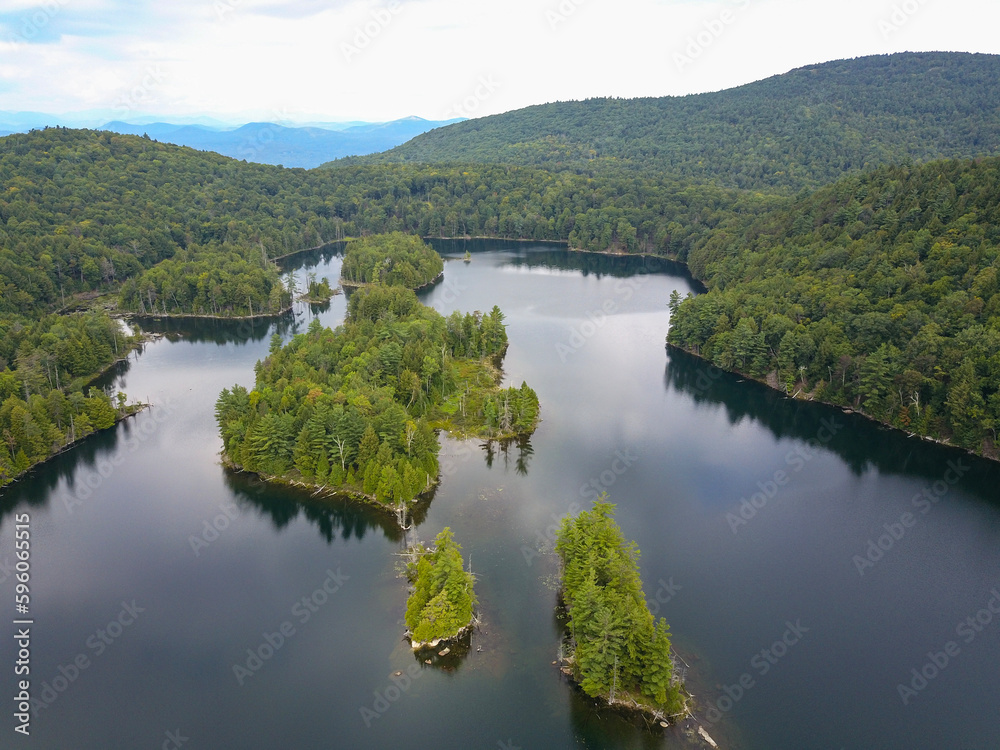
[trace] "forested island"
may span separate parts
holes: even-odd
[[[416,545],[410,549],[411,561],[407,564],[406,575],[413,588],[407,600],[405,619],[412,648],[418,650],[426,647],[435,648],[442,642],[450,641],[460,637],[469,631],[474,621],[474,608],[477,602],[474,590],[474,575],[465,571],[460,546],[455,542],[450,528],[446,527],[436,536],[433,546]]]
[[[563,520],[557,533],[555,549],[561,561],[561,595],[568,618],[568,646],[560,655],[566,671],[587,695],[617,706],[634,709],[651,715],[658,720],[667,721],[686,715],[688,710],[683,685],[675,671],[671,648],[669,627],[663,617],[656,621],[646,603],[638,570],[638,550],[633,542],[627,542],[613,517],[615,506],[609,503],[606,494],[594,503],[593,509]]]
[[[332,332],[314,320],[307,333],[299,334],[283,347],[279,337],[273,338],[270,355],[256,366],[256,386],[251,392],[238,385],[221,393],[215,409],[229,464],[271,478],[304,483],[366,499],[386,509],[401,511],[438,482],[438,444],[434,431],[443,428],[459,436],[501,440],[531,434],[538,423],[538,397],[529,386],[501,388],[498,366],[508,346],[502,313],[496,306],[487,314],[452,314],[447,318],[420,303],[413,291],[403,287],[371,284],[351,294],[345,323]]]
[[[443,261],[437,253],[418,237],[400,232],[394,232],[349,241],[346,247],[341,272],[341,286],[358,286],[375,283],[402,286],[414,290],[428,285],[440,278],[443,272]]]
[[[329,279],[325,277],[317,281],[314,273],[310,273],[307,284],[307,290],[298,298],[303,301],[312,304],[323,304],[329,302],[332,297],[340,292],[340,289],[335,289],[330,286]]]

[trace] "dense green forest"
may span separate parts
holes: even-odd
[[[847,173],[882,164],[1000,154],[1000,91],[994,83],[1000,78],[1000,56],[959,53],[904,53],[817,64],[725,91],[678,97],[634,99],[596,99],[540,105],[435,129],[382,154],[343,160],[352,163],[501,163],[596,172],[669,174],[678,181],[701,183],[712,181],[740,189],[792,191],[828,183]]]
[[[125,331],[118,323],[104,314],[93,312],[79,315],[46,315],[31,323],[9,318],[0,318],[0,372],[14,378],[19,385],[17,391],[43,394],[54,388],[77,389],[94,375],[125,355],[141,339],[136,335]],[[4,397],[10,394],[0,391]]]
[[[105,314],[90,313],[70,316],[47,315],[34,322],[0,317],[0,488],[26,470],[94,431],[112,426],[118,418],[134,411],[119,393],[115,404],[104,392],[85,388],[93,376],[127,354],[141,339],[126,332]]]
[[[291,295],[281,282],[277,267],[260,254],[192,245],[123,284],[120,293],[120,307],[126,311],[143,314],[190,315],[221,317],[246,317],[275,314],[288,309],[291,304]]]
[[[432,547],[428,549],[421,545],[410,551],[417,559],[407,565],[407,576],[414,588],[407,601],[405,619],[413,646],[455,637],[472,623],[477,600],[474,591],[474,575],[465,571],[460,546],[455,542],[450,527],[445,527],[437,536]]]
[[[564,517],[557,535],[556,551],[561,561],[562,595],[569,618],[570,654],[563,659],[569,662],[574,677],[588,696],[605,698],[611,702],[650,708],[666,717],[675,716],[684,710],[683,686],[675,673],[671,654],[670,631],[665,619],[655,620],[646,603],[638,570],[639,552],[634,542],[626,542],[622,531],[614,520],[614,505],[607,502],[604,494],[591,511],[581,512],[576,518]]]
[[[549,105],[458,124],[427,134],[401,149],[414,149],[428,137],[441,145],[434,161],[506,162],[440,166],[377,164],[305,171],[251,164],[133,136],[54,128],[2,138],[0,162],[0,314],[52,310],[75,292],[108,289],[193,245],[260,250],[271,258],[332,240],[378,232],[404,231],[425,236],[477,235],[567,241],[584,249],[658,252],[681,258],[730,216],[773,209],[780,200],[772,189],[814,185],[880,163],[996,154],[1000,124],[984,113],[997,111],[999,60],[997,56],[928,53],[866,58],[814,66],[726,92],[679,99],[607,100]],[[575,163],[502,155],[490,145],[495,137],[521,142],[532,133],[580,142],[603,137],[616,144],[610,155]],[[690,154],[691,166],[669,164],[676,154]],[[471,153],[462,143],[480,144],[483,153]],[[405,159],[407,151],[393,152],[381,158]],[[831,134],[813,132],[807,125],[836,130]],[[812,154],[813,149],[830,149],[831,155]],[[852,157],[851,149],[873,151]],[[667,134],[682,126],[682,136]],[[737,191],[749,187],[765,193]]]
[[[52,309],[77,292],[115,289],[115,283],[136,275],[192,245],[263,249],[271,257],[317,244],[336,235],[336,227],[318,214],[323,201],[309,181],[296,179],[306,172],[243,163],[210,153],[161,144],[139,137],[98,132],[54,128],[4,137],[0,144],[0,314]]]
[[[54,128],[0,139],[0,295],[0,315],[54,310],[77,293],[116,291],[121,283],[184,251],[239,252],[247,259],[274,258],[329,241],[375,233],[401,231],[427,236],[472,235],[566,241],[584,249],[656,252],[681,257],[730,215],[761,212],[784,199],[703,185],[682,184],[667,176],[605,175],[599,179],[573,172],[556,173],[534,167],[479,165],[464,168],[378,165],[304,171],[249,164],[131,136]],[[197,286],[199,279],[178,277],[178,286]]]
[[[526,384],[502,390],[494,363],[502,357],[508,344],[501,311],[495,307],[488,315],[454,313],[447,318],[420,303],[411,290],[374,284],[351,294],[346,322],[334,331],[322,328],[316,319],[307,333],[297,335],[284,348],[275,336],[269,357],[257,365],[254,391],[238,386],[222,391],[215,408],[227,458],[235,465],[264,475],[299,480],[364,496],[387,508],[404,507],[437,482],[439,446],[433,428],[443,427],[459,434],[500,439],[533,432],[538,420],[538,397]]]
[[[716,94],[649,100],[603,100],[547,105],[463,123],[424,136],[384,156],[310,171],[250,164],[132,136],[54,128],[0,138],[0,332],[11,331],[97,294],[120,295],[125,310],[230,315],[277,311],[288,303],[271,268],[271,259],[337,239],[401,231],[426,237],[471,236],[563,241],[585,250],[660,254],[686,262],[713,292],[674,320],[676,342],[711,355],[714,361],[838,403],[850,404],[890,423],[991,453],[997,425],[989,333],[994,313],[982,282],[920,250],[952,241],[957,266],[988,274],[990,216],[980,200],[972,217],[963,207],[970,180],[946,175],[939,191],[927,184],[910,206],[897,185],[880,189],[857,176],[815,192],[794,191],[887,162],[903,164],[948,156],[979,157],[997,152],[997,56],[921,52],[827,63]],[[821,291],[796,292],[808,315],[782,305],[772,320],[757,303],[736,298],[736,284],[763,285],[793,276],[863,296],[824,316],[807,306]],[[728,356],[725,323],[710,336],[684,328],[691,316],[721,302],[741,348]],[[914,360],[899,374],[899,356],[908,361],[914,332],[937,336],[924,346],[935,361]],[[887,258],[879,271],[876,253],[893,249],[915,246],[919,263]],[[903,267],[925,275],[908,286],[901,302],[897,281]],[[867,278],[904,306],[906,317],[872,293]],[[870,275],[857,269],[859,243],[873,251]],[[844,329],[844,341],[836,344],[820,327],[835,323]],[[10,368],[18,367],[16,353],[8,346],[0,354]],[[809,331],[799,351],[791,352],[801,326]],[[383,163],[391,158],[455,163]],[[912,321],[926,314],[941,332]],[[941,226],[915,217],[934,210]],[[822,215],[836,195],[836,218]],[[980,226],[988,244],[974,245]],[[762,335],[768,357],[755,352]],[[927,292],[924,309],[913,299]],[[499,417],[510,408],[492,403]],[[962,335],[980,342],[966,348]]]
[[[398,232],[392,232],[349,241],[346,247],[341,272],[342,284],[356,285],[376,283],[402,286],[412,289],[417,289],[431,283],[443,273],[443,262],[440,256],[417,236]]]
[[[718,366],[767,380],[791,394],[808,393],[819,399],[856,408],[881,421],[993,456],[1000,422],[1000,281],[996,264],[1000,253],[1000,159],[987,159],[971,162],[945,161],[918,167],[888,167],[826,187],[733,233],[720,232],[688,258],[692,271],[707,282],[709,293],[683,302],[675,299],[669,341],[708,358]]]

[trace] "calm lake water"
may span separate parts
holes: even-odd
[[[33,721],[31,738],[14,737],[11,700],[2,718],[3,747],[92,750],[174,747],[217,748],[687,748],[684,731],[654,732],[596,708],[562,680],[554,665],[560,626],[554,614],[552,526],[565,513],[588,507],[598,489],[609,491],[625,534],[639,544],[646,595],[670,623],[703,724],[724,749],[1000,748],[1000,616],[988,608],[1000,581],[1000,470],[994,465],[885,430],[833,408],[797,403],[664,348],[669,294],[696,286],[680,267],[659,261],[575,254],[532,243],[440,243],[446,280],[421,296],[440,311],[504,309],[510,342],[504,373],[513,385],[526,380],[540,396],[543,421],[529,444],[492,451],[442,437],[443,480],[415,531],[425,541],[449,525],[473,563],[484,623],[466,659],[424,669],[401,638],[406,589],[395,573],[403,540],[392,522],[365,508],[262,484],[221,469],[213,405],[222,387],[253,384],[253,368],[275,331],[288,338],[317,316],[330,327],[342,322],[346,298],[338,295],[324,311],[300,305],[293,319],[257,324],[143,324],[166,333],[104,382],[157,407],[51,462],[0,495],[0,563],[13,558],[13,514],[30,512],[33,535],[32,691],[49,702]],[[339,276],[340,257],[332,250],[297,257],[295,275]],[[0,645],[4,692],[12,698],[14,650],[9,634]],[[13,614],[13,580],[0,572],[3,612]]]

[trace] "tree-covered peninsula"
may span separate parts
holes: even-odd
[[[671,652],[670,631],[665,619],[655,620],[646,603],[638,570],[639,552],[634,542],[626,543],[623,533],[613,518],[614,508],[603,495],[590,512],[582,512],[575,518],[564,518],[559,529],[555,548],[561,562],[561,590],[569,621],[569,650],[563,657],[573,678],[587,695],[617,705],[650,713],[661,720],[668,720],[687,711],[683,686],[675,671]]]
[[[477,602],[474,590],[474,575],[464,570],[461,548],[454,540],[451,529],[446,527],[437,536],[432,547],[428,548],[421,545],[411,549],[411,554],[417,559],[407,565],[407,577],[413,587],[407,602],[405,619],[412,647],[418,649],[424,646],[436,646],[440,641],[454,639],[468,631],[474,619],[474,608]]]
[[[237,467],[269,477],[305,483],[364,498],[392,510],[402,509],[437,482],[439,447],[434,430],[440,427],[464,436],[499,440],[532,433],[538,421],[538,396],[526,385],[502,389],[496,365],[508,346],[502,313],[495,307],[488,315],[454,313],[447,318],[420,303],[411,290],[374,284],[355,291],[350,298],[345,323],[335,330],[323,329],[317,321],[283,347],[276,336],[269,356],[256,367],[256,386],[251,392],[238,385],[223,391],[215,407],[227,461]]]
[[[118,394],[116,402],[101,391],[87,387],[93,377],[127,355],[141,340],[140,336],[128,333],[104,313],[94,312],[67,316],[48,315],[32,323],[0,319],[0,474],[0,488],[33,466],[46,460],[80,439],[96,431],[113,426],[117,420],[134,413],[141,407],[126,405],[124,394]]]
[[[123,283],[119,297],[121,309],[145,315],[216,317],[256,317],[279,314],[291,306],[291,295],[280,279],[277,267],[268,260],[263,250],[253,251],[232,248],[192,246]]]
[[[443,262],[440,256],[419,237],[401,232],[392,232],[349,241],[346,246],[341,273],[341,285],[356,286],[375,283],[404,286],[410,289],[417,289],[433,282],[443,274]]]

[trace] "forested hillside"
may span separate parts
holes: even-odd
[[[323,199],[310,181],[295,178],[305,172],[243,163],[213,154],[153,142],[140,137],[54,128],[3,138],[0,155],[0,313],[24,312],[55,307],[75,292],[114,288],[115,283],[142,272],[192,244],[216,249],[226,244],[264,249],[271,257],[319,243],[336,231],[319,217]]]
[[[446,168],[409,165],[375,165],[305,171],[250,164],[131,136],[75,130],[49,129],[0,139],[0,314],[54,309],[75,293],[117,289],[119,284],[185,249],[214,252],[235,250],[261,261],[328,241],[377,232],[402,231],[428,236],[478,235],[567,241],[585,249],[657,252],[683,256],[691,244],[735,211],[742,214],[775,205],[780,199],[704,185],[692,186],[667,179],[607,176],[599,180],[575,173],[553,173],[540,168],[484,165]]]
[[[691,96],[636,99],[603,99],[547,104],[469,121],[428,132],[383,154],[350,160],[356,163],[385,162],[440,163],[496,163],[543,166],[547,168],[642,170],[695,182],[712,181],[732,188],[792,190],[829,183],[845,173],[881,164],[1000,154],[1000,86],[1000,56],[959,53],[906,53],[836,61],[807,67],[733,89]]]
[[[708,358],[718,366],[769,380],[789,393],[813,393],[817,398],[857,408],[881,421],[920,434],[948,440],[967,449],[994,455],[1000,418],[1000,280],[996,263],[1000,257],[1000,159],[936,162],[920,167],[887,167],[836,183],[751,223],[740,233],[719,232],[688,258],[693,272],[709,286],[709,293],[680,303],[674,298],[670,342]]]
[[[898,166],[945,156],[976,157],[997,153],[1000,131],[997,56],[929,53],[867,58],[818,65],[729,91],[683,98],[593,101],[548,105],[460,124],[430,133],[374,162],[305,171],[250,164],[132,136],[55,128],[0,138],[0,363],[17,383],[38,384],[43,360],[51,377],[85,383],[80,348],[54,318],[47,359],[33,358],[36,320],[102,292],[132,312],[231,315],[274,313],[289,304],[271,261],[279,256],[335,240],[383,232],[564,241],[585,250],[661,254],[686,262],[713,291],[703,299],[683,304],[674,322],[674,342],[780,387],[860,408],[880,420],[991,453],[997,419],[993,334],[997,315],[992,279],[996,196],[995,160]],[[391,159],[478,162],[449,164],[387,163]],[[99,356],[90,375],[107,363]]]
[[[430,133],[380,157],[385,160],[501,161],[529,166],[358,166],[306,171],[250,164],[132,136],[52,128],[3,138],[0,158],[0,314],[54,309],[75,292],[108,289],[193,245],[212,250],[228,245],[271,258],[330,240],[372,232],[406,231],[428,236],[476,235],[563,240],[585,249],[657,252],[681,257],[729,217],[773,208],[782,200],[767,192],[741,193],[733,188],[786,188],[831,181],[866,166],[917,159],[990,155],[1000,147],[999,56],[931,53],[865,58],[815,66],[728,91],[677,99],[605,100],[549,105],[458,124]],[[527,148],[499,149],[497,143],[524,143],[532,133],[535,145],[557,140],[588,152],[582,159],[540,158]],[[423,144],[436,144],[419,158]]]

